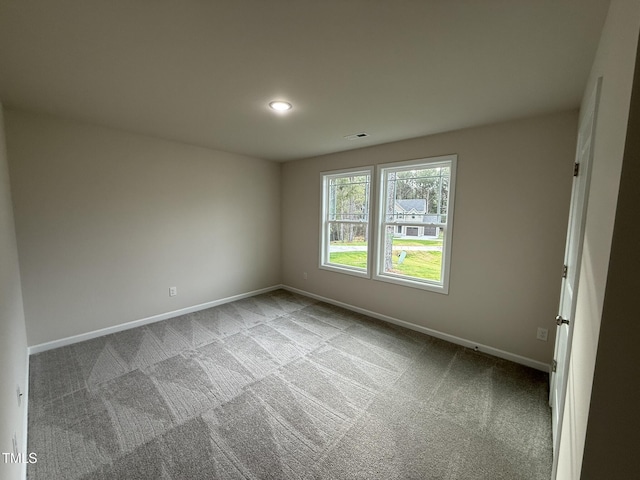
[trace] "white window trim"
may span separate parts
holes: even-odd
[[[451,259],[451,252],[454,214],[457,156],[456,154],[424,158],[406,161],[380,164],[376,168],[376,181],[371,183],[377,187],[377,196],[376,200],[377,218],[374,226],[375,230],[374,254],[369,257],[375,257],[375,267],[372,279],[385,282],[422,289],[443,294],[448,294],[449,286]],[[426,280],[416,280],[409,277],[383,272],[384,266],[384,223],[392,225],[402,224],[404,226],[413,224],[410,222],[385,222],[384,204],[386,197],[387,186],[384,177],[385,170],[401,168],[406,166],[436,164],[445,162],[450,164],[449,202],[447,208],[447,220],[445,224],[416,222],[416,225],[432,225],[439,226],[444,232],[442,259],[444,265],[441,282],[437,282]]]
[[[320,172],[320,199],[321,205],[320,230],[320,249],[319,268],[322,269],[370,279],[373,265],[372,252],[373,252],[372,243],[375,237],[375,228],[373,212],[373,205],[375,202],[375,179],[373,166],[364,166],[330,171]],[[327,182],[330,177],[335,176],[340,176],[346,174],[369,174],[368,227],[367,260],[366,271],[355,267],[342,266],[329,263],[329,246],[330,242],[327,237],[326,229],[328,228],[327,216],[328,210],[328,197],[324,195],[327,190]]]

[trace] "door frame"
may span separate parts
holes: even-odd
[[[558,464],[558,459],[567,391],[568,377],[575,320],[584,237],[595,143],[598,109],[603,78],[599,76],[597,80],[586,108],[579,121],[574,178],[572,187],[571,202],[565,250],[564,265],[569,265],[568,258],[569,254],[575,250],[575,265],[573,265],[575,278],[573,285],[571,302],[567,316],[568,324],[562,323],[556,327],[556,343],[554,349],[554,359],[550,382],[550,390],[549,401],[552,410],[553,454],[552,479],[556,479]],[[563,275],[559,311],[559,318],[564,312],[563,308],[566,282],[566,275]],[[582,150],[587,143],[581,143],[586,133],[589,137],[589,153],[583,159]],[[562,328],[567,328],[566,344],[562,349],[560,333]],[[556,388],[559,378],[562,383]],[[577,219],[573,219],[577,215],[581,216]],[[576,231],[571,231],[574,226]]]

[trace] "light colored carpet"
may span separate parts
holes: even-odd
[[[281,290],[32,356],[30,360],[29,451],[37,453],[38,463],[27,466],[29,480],[80,479],[433,479],[548,480],[551,469],[551,435],[546,374]]]

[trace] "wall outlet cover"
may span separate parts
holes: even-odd
[[[537,331],[537,336],[535,337],[539,340],[543,341],[547,341],[548,337],[548,329],[539,327]]]

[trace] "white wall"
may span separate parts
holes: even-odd
[[[28,344],[35,345],[279,284],[280,280],[280,164],[16,110],[6,110],[6,134],[25,309]],[[179,288],[177,297],[167,296],[170,285]]]
[[[564,415],[557,478],[563,480],[580,479],[592,387],[603,305],[624,147],[640,20],[640,3],[635,0],[612,0],[582,104],[588,101],[597,78],[603,75],[603,82],[597,123],[592,174],[579,288],[575,318],[574,334],[568,381],[567,401]]]
[[[23,446],[26,436],[25,424],[26,414],[27,364],[27,343],[16,239],[6,151],[2,105],[0,103],[0,330],[0,406],[0,452],[13,453],[12,437],[16,433],[20,453],[24,453]],[[21,478],[22,464],[5,464],[0,458],[0,478],[9,480]],[[17,387],[26,395],[18,407],[17,395]]]
[[[563,257],[576,139],[577,111],[557,114],[469,129],[286,163],[283,167],[283,199],[282,204],[283,238],[283,284],[312,293],[548,364],[551,363]],[[454,227],[449,296],[318,269],[319,245],[320,171],[383,163],[445,154],[458,153],[458,161]],[[550,333],[548,343],[536,340],[537,326],[547,327]],[[308,272],[308,279],[303,281],[303,272]]]
[[[616,213],[596,362],[582,468],[581,479],[627,479],[637,477],[640,470],[640,458],[638,454],[640,423],[637,398],[640,375],[640,364],[637,360],[636,348],[640,340],[640,329],[637,294],[640,290],[640,256],[637,251],[640,240],[640,225],[638,214],[640,202],[640,161],[640,66],[637,52],[629,119]]]

